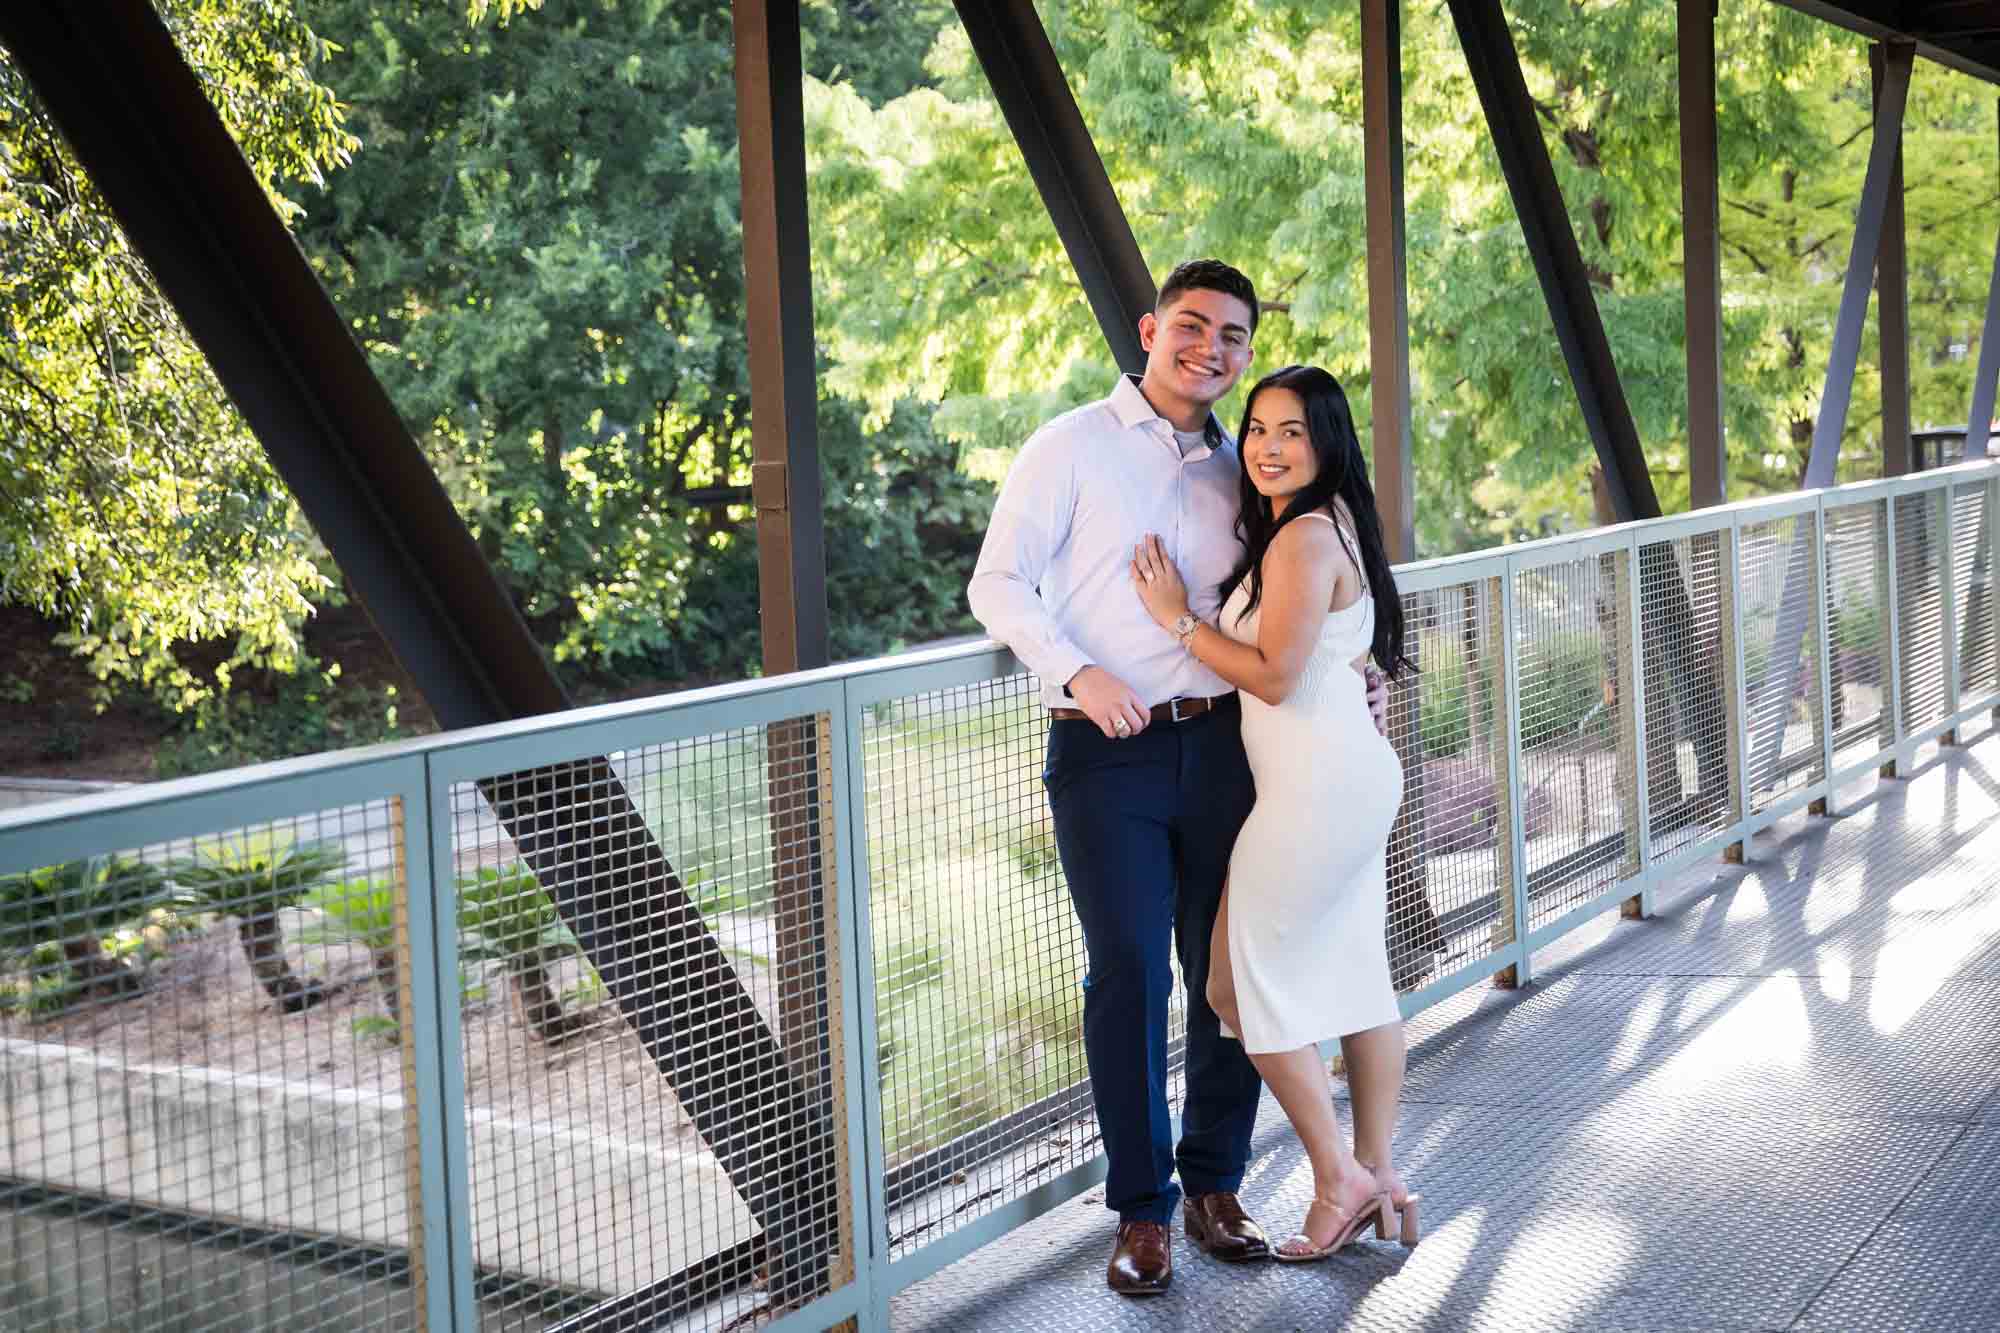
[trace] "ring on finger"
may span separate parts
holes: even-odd
[[[1114,720],[1113,728],[1114,732],[1121,737],[1129,734],[1131,729],[1128,721],[1124,717],[1120,717]]]

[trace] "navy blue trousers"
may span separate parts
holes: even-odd
[[[1185,723],[1154,723],[1129,740],[1108,739],[1088,720],[1052,721],[1044,773],[1058,849],[1088,951],[1084,1012],[1086,1057],[1108,1164],[1105,1202],[1123,1218],[1168,1222],[1185,1188],[1190,1193],[1237,1190],[1247,1163],[1261,1083],[1239,1042],[1224,1038],[1206,997],[1210,944],[1233,842],[1253,802],[1252,781],[1239,736],[1240,709],[1233,703]],[[1167,1030],[1171,993],[1170,946],[1177,950],[1187,991],[1186,1077],[1180,1142],[1172,1143],[1167,1098]]]

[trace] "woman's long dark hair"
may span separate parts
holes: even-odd
[[[1375,601],[1375,626],[1371,652],[1375,661],[1391,678],[1415,666],[1406,653],[1404,612],[1387,556],[1373,493],[1346,396],[1334,376],[1319,367],[1295,365],[1268,374],[1249,391],[1238,439],[1241,469],[1239,514],[1235,528],[1245,547],[1241,561],[1219,587],[1223,600],[1247,577],[1250,596],[1243,615],[1258,605],[1262,591],[1262,561],[1278,531],[1301,515],[1317,510],[1332,510],[1335,499],[1345,502],[1359,545],[1358,561]],[[1271,388],[1289,389],[1303,400],[1309,441],[1319,468],[1311,482],[1287,501],[1283,513],[1274,516],[1271,502],[1259,493],[1252,480],[1247,431],[1259,395]]]

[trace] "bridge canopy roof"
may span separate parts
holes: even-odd
[[[2000,85],[2000,5],[1990,0],[1777,0],[1790,7],[1878,40],[1912,42],[1923,57]]]

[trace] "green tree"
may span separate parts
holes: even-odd
[[[323,559],[263,454],[13,62],[0,52],[0,502],[0,600],[30,606],[65,627],[65,639],[108,682],[140,682],[179,707],[194,702],[210,688],[172,656],[176,644],[229,637],[234,646],[219,675],[242,663],[289,667],[298,658],[298,628],[315,600],[331,594]],[[332,93],[317,79],[327,47],[287,4],[272,0],[162,0],[161,11],[277,208],[293,213],[280,185],[321,180],[353,147]]]
[[[727,6],[567,0],[467,31],[452,11],[397,0],[309,0],[313,23],[340,44],[327,76],[351,105],[349,122],[364,147],[321,191],[300,192],[301,240],[502,577],[562,663],[679,675],[738,675],[757,661],[753,532],[747,494],[749,433],[731,31]],[[880,433],[856,429],[851,410],[829,399],[822,414],[831,582],[859,594],[836,600],[841,646],[858,653],[963,625],[961,586],[980,490],[955,474],[953,451],[914,417]],[[904,3],[817,5],[808,11],[813,67],[877,90],[909,79],[944,6]],[[917,475],[931,472],[923,507],[899,504]]]
[[[1183,255],[1219,253],[1251,271],[1270,303],[1257,364],[1318,360],[1346,381],[1359,411],[1367,412],[1358,16],[1352,1],[1280,3],[1272,0],[1070,0],[1042,12],[1142,249],[1161,268]],[[946,31],[929,58],[936,85],[876,108],[838,87],[812,87],[808,101],[816,189],[833,255],[817,275],[837,387],[881,409],[906,396],[941,403],[938,420],[982,473],[996,476],[1028,431],[1059,408],[1102,393],[1111,372],[1097,330],[963,37]],[[1590,443],[1444,6],[1406,9],[1404,53],[1410,288],[1420,548],[1433,554],[1590,524]],[[1858,38],[1776,6],[1735,6],[1720,15],[1718,101],[1722,143],[1729,435],[1736,495],[1796,487],[1811,430],[1867,146],[1867,53]],[[1508,7],[1529,85],[1663,503],[1679,509],[1688,497],[1673,7],[1523,0]],[[1970,79],[1922,64],[1908,125],[1914,319],[1938,364],[1918,377],[1919,416],[1958,414],[1991,230],[1963,201],[1990,197],[1990,102]],[[1864,408],[1850,417],[1846,475],[1873,472],[1876,422]],[[1855,401],[1873,401],[1870,369]]]

